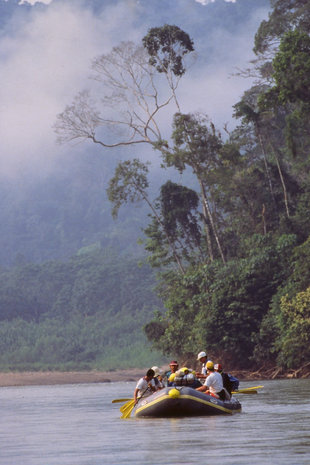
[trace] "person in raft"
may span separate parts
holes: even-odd
[[[196,377],[199,378],[206,378],[207,376],[207,371],[206,366],[207,360],[207,356],[206,352],[203,351],[199,353],[197,357],[197,361],[200,361],[202,365],[201,370],[201,371],[196,373]]]
[[[140,378],[136,386],[134,393],[134,397],[135,405],[140,399],[140,398],[149,396],[155,392],[156,390],[155,382],[154,381],[154,377],[155,373],[153,369],[149,369],[144,377]]]
[[[214,370],[214,365],[212,361],[208,361],[206,364],[207,373],[207,377],[204,383],[201,387],[196,388],[197,391],[204,392],[207,394],[211,395],[216,398],[223,400],[227,397],[225,391],[223,387],[223,382],[221,374]]]
[[[163,381],[162,374],[161,370],[157,366],[153,366],[152,369],[154,372],[154,379],[156,390],[159,390],[165,387],[165,385]]]
[[[178,371],[179,366],[178,362],[174,360],[175,361],[171,361],[169,365],[170,369],[170,370],[165,373],[165,375],[167,379],[167,386],[174,386],[172,385],[174,384],[169,382],[169,377],[170,377],[172,373],[176,373],[177,369]]]
[[[221,364],[219,363],[217,364],[215,364],[214,367],[215,371],[220,373],[222,377],[224,390],[225,388],[228,393],[230,399],[232,392],[233,388],[232,387],[232,383],[228,374],[223,371],[223,368]]]

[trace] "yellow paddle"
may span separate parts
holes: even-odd
[[[243,391],[242,389],[237,391],[232,391],[232,394],[256,394],[259,392],[256,390],[248,390],[244,389]]]
[[[114,399],[113,398],[112,403],[118,403],[125,402],[131,400],[131,398],[122,398],[118,399]]]
[[[125,403],[125,404],[120,407],[120,412],[123,412],[134,403],[134,399],[129,399],[129,401]]]
[[[126,419],[130,417],[132,411],[135,406],[135,402],[134,399],[133,399],[126,404],[126,407],[123,411],[122,409],[122,414],[121,419]]]
[[[261,386],[256,386],[242,389],[236,390],[238,391],[233,391],[232,394],[257,394],[257,389],[260,389],[264,387],[263,385],[259,385]]]
[[[122,413],[121,419],[126,419],[130,417],[131,413],[134,408],[136,404],[134,399],[131,399],[124,405],[120,408],[120,410]],[[143,398],[148,389],[148,387],[147,387],[138,399],[138,402]]]

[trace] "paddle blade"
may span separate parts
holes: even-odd
[[[130,417],[131,413],[135,406],[135,404],[133,400],[132,404],[129,405],[123,412],[121,417],[119,418],[123,419],[126,419]]]
[[[129,401],[124,404],[124,405],[120,407],[120,412],[122,412],[122,413],[126,411],[126,410],[132,406],[134,406],[134,399],[130,399]]]

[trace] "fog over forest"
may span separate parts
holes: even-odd
[[[0,369],[108,369],[117,366],[151,366],[172,357],[194,366],[199,350],[207,350],[209,357],[235,369],[264,369],[266,377],[278,376],[281,370],[296,370],[290,376],[309,376],[310,228],[309,138],[310,0],[118,0],[62,0],[38,1],[0,0],[0,141]]]
[[[139,43],[150,27],[175,24],[184,29],[195,42],[196,60],[182,81],[178,92],[183,112],[202,112],[208,114],[220,130],[227,122],[229,130],[233,128],[232,107],[250,84],[249,80],[235,75],[238,69],[245,68],[254,55],[252,51],[254,34],[261,20],[268,15],[268,1],[249,2],[245,0],[230,2],[222,0],[210,1],[180,0],[155,2],[126,0],[118,1],[78,1],[56,0],[41,2],[0,0],[1,15],[0,54],[1,79],[0,96],[0,138],[1,142],[0,163],[3,194],[2,200],[0,236],[11,256],[0,254],[0,263],[9,263],[15,251],[35,261],[74,253],[74,248],[94,242],[94,231],[82,238],[78,238],[73,247],[60,246],[55,237],[47,244],[43,238],[36,240],[40,227],[48,238],[49,220],[53,229],[61,220],[56,216],[60,200],[75,209],[78,187],[87,197],[87,183],[97,183],[97,189],[92,188],[97,203],[100,194],[105,219],[99,225],[111,223],[105,199],[106,184],[119,157],[145,156],[155,161],[158,156],[153,150],[137,148],[109,151],[84,142],[58,146],[53,126],[58,115],[80,90],[92,87],[90,64],[95,56],[108,52],[122,41],[131,41]],[[162,123],[169,137],[174,107],[163,115]],[[35,243],[44,253],[34,253]],[[83,180],[86,171],[92,180]],[[86,211],[80,210],[78,215],[84,217]],[[74,192],[67,192],[72,184]]]

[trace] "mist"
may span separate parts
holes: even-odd
[[[0,167],[2,175],[13,176],[26,172],[40,173],[53,170],[66,155],[86,151],[90,143],[62,146],[56,145],[56,137],[53,127],[58,113],[62,112],[78,92],[89,86],[90,65],[94,56],[109,52],[121,40],[139,42],[150,27],[161,25],[151,13],[141,21],[139,2],[120,1],[111,6],[105,6],[96,12],[85,2],[53,2],[44,1],[48,6],[37,8],[33,0],[34,7],[17,13],[6,26],[0,37],[0,62],[2,82],[0,90],[0,138],[1,142]],[[251,83],[233,75],[237,68],[245,67],[253,55],[252,50],[254,34],[260,21],[267,16],[267,10],[261,9],[238,31],[229,32],[225,29],[217,28],[206,33],[206,37],[196,37],[192,31],[188,31],[195,43],[198,60],[185,77],[179,90],[182,112],[200,111],[208,114],[219,127],[231,121],[232,107]],[[208,1],[201,1],[200,9],[209,9]],[[182,23],[177,25],[186,30]],[[169,22],[174,25],[174,17]],[[207,48],[203,41],[209,42]],[[192,0],[194,6],[197,2]]]

